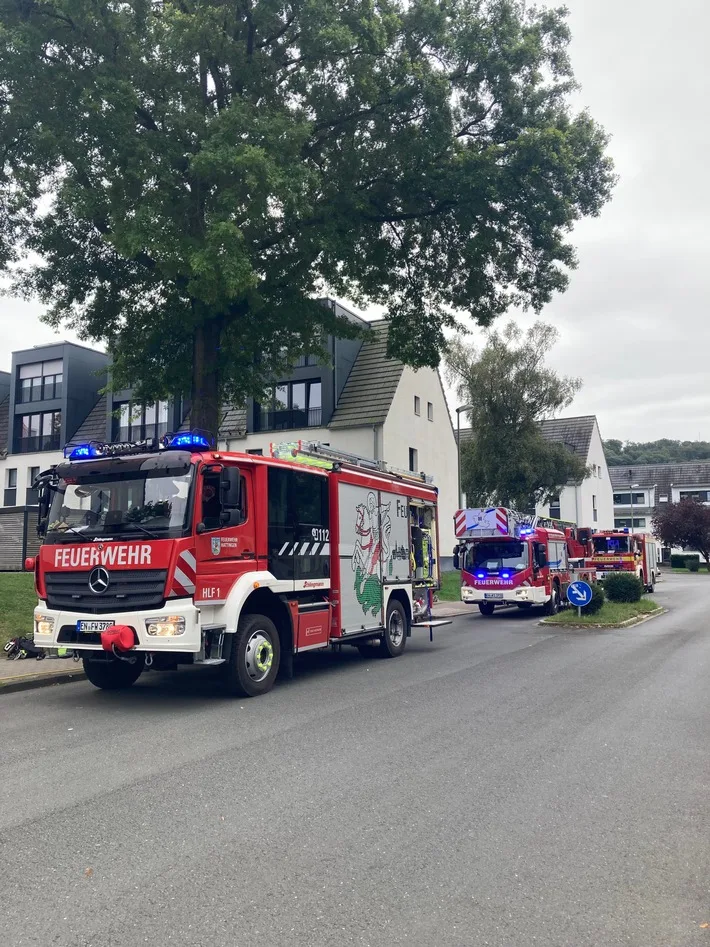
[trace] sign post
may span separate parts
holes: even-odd
[[[587,582],[581,581],[574,581],[568,586],[567,595],[568,601],[573,605],[577,606],[578,612],[578,617],[581,617],[581,608],[589,604],[593,596],[592,588]]]

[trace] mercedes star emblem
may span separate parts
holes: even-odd
[[[103,567],[97,567],[92,570],[89,576],[88,583],[90,590],[95,594],[101,594],[106,591],[110,582],[109,572]]]

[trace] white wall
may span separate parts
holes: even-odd
[[[3,505],[4,491],[8,484],[8,471],[12,469],[17,470],[16,506],[24,506],[26,501],[26,489],[31,486],[29,479],[30,468],[39,466],[40,472],[63,460],[63,454],[60,450],[34,453],[9,454],[5,457],[0,459],[0,505]]]
[[[418,371],[405,367],[383,429],[383,457],[388,463],[400,468],[409,469],[409,448],[418,450],[418,469],[432,476],[439,491],[439,515],[440,557],[451,558],[454,544],[453,516],[457,506],[457,455],[455,438],[438,371],[426,368]],[[420,400],[420,416],[415,415],[414,402],[415,394]],[[433,404],[433,421],[428,420],[427,403]]]

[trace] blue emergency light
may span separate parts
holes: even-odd
[[[103,445],[93,442],[89,442],[91,443],[65,447],[64,452],[64,457],[70,460],[88,459],[102,456],[103,452]]]
[[[188,449],[209,450],[213,446],[212,439],[207,435],[197,432],[186,431],[175,434],[166,440],[165,447],[171,449]]]
[[[476,576],[476,578],[481,579],[485,579],[485,573],[477,573]]]

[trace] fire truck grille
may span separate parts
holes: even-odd
[[[165,597],[167,570],[117,570],[110,572],[110,580],[107,590],[98,596],[89,588],[89,577],[92,571],[47,573],[45,577],[48,608],[76,611],[91,614],[103,614],[109,617],[127,611],[162,607]]]

